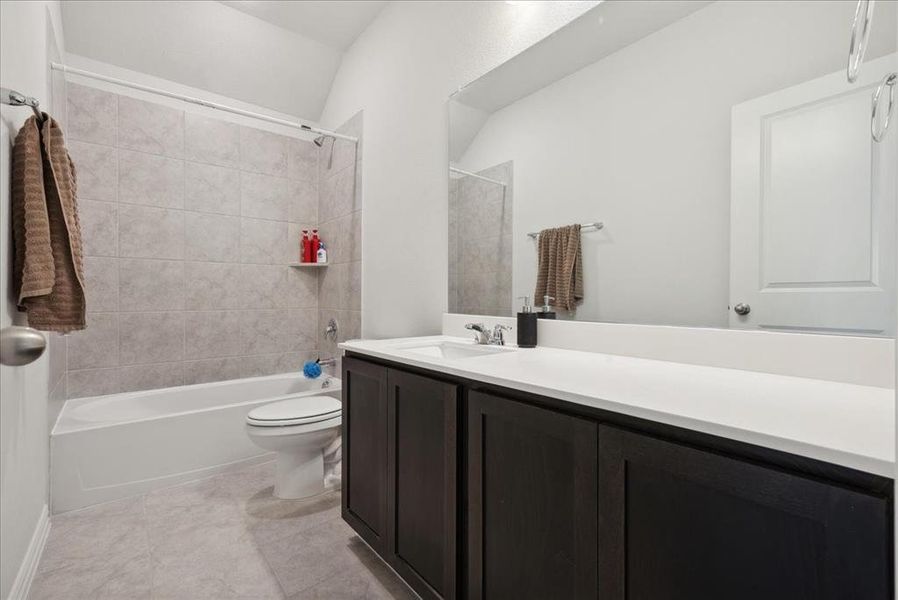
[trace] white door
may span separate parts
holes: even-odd
[[[730,288],[730,327],[864,335],[895,335],[895,228],[896,174],[898,170],[898,115],[883,143],[874,143],[870,134],[871,97],[882,76],[898,68],[898,53],[863,64],[858,82],[847,84],[844,70],[737,105],[732,110],[731,275]],[[748,314],[738,315],[735,309],[738,303],[750,308]]]

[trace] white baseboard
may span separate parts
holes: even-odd
[[[50,523],[48,507],[46,504],[43,508],[28,548],[11,589],[7,600],[26,600],[46,543],[50,529]]]

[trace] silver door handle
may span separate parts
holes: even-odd
[[[734,306],[734,310],[738,315],[743,316],[747,315],[751,312],[751,308],[749,304],[745,303],[739,303]]]
[[[9,366],[21,366],[29,364],[37,360],[45,351],[47,344],[46,338],[41,332],[29,327],[15,326],[0,329],[0,363]]]

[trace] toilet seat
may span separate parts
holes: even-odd
[[[248,425],[260,427],[285,427],[317,423],[341,417],[342,403],[338,400],[329,396],[297,396],[258,407],[249,412],[246,421]]]

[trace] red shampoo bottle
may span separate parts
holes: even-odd
[[[311,241],[308,230],[302,230],[302,236],[300,244],[300,262],[311,262]]]
[[[311,252],[309,262],[317,263],[317,258],[318,252],[320,245],[320,240],[317,229],[313,229],[312,234],[310,246],[311,246]]]

